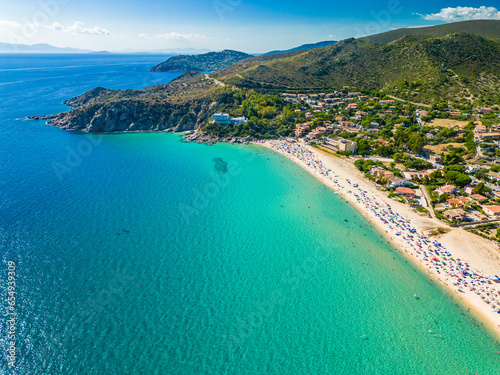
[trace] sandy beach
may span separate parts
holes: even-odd
[[[500,338],[500,282],[496,282],[489,276],[500,275],[500,251],[492,242],[459,228],[453,228],[444,235],[429,237],[423,233],[439,227],[449,227],[438,220],[421,215],[408,205],[387,197],[387,192],[380,191],[376,184],[369,180],[355,167],[352,159],[337,157],[302,143],[290,144],[284,141],[268,141],[258,144],[280,153],[308,171],[314,176],[349,201],[383,233],[411,260],[431,277],[439,282],[457,297],[466,308],[472,310],[479,319],[477,323],[488,325]]]

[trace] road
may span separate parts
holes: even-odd
[[[216,79],[211,77],[207,74],[204,74],[207,79],[211,80],[216,84],[222,87],[225,87],[226,85],[220,81]]]
[[[436,216],[433,208],[431,202],[431,200],[427,192],[425,185],[423,186],[421,186],[420,189],[422,193],[422,197],[425,199],[427,208],[428,208],[432,217],[432,218],[436,219]]]
[[[431,105],[424,104],[420,103],[412,102],[402,99],[395,97],[396,96],[386,95],[390,98],[399,101],[409,103],[413,105],[427,107],[427,108],[431,108]]]

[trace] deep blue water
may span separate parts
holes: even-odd
[[[494,339],[461,310],[452,299],[406,261],[350,206],[297,166],[272,152],[253,146],[185,144],[177,135],[148,133],[98,136],[66,132],[39,121],[16,121],[28,115],[49,114],[67,110],[61,102],[97,86],[121,89],[143,87],[172,80],[177,74],[147,72],[165,56],[65,55],[0,55],[0,181],[1,309],[7,309],[7,262],[16,263],[17,298],[16,367],[7,367],[7,319],[0,326],[0,374],[475,374],[500,374],[500,357]],[[226,172],[217,169],[217,157],[228,163]]]

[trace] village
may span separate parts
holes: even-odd
[[[288,142],[306,142],[327,152],[355,159],[355,165],[392,198],[407,203],[423,215],[437,218],[450,226],[461,226],[470,231],[499,243],[500,239],[500,142],[500,108],[456,104],[451,106],[443,104],[434,107],[405,102],[396,98],[364,95],[359,92],[336,92],[332,93],[305,94],[283,93],[284,100],[295,106],[294,110],[299,119],[294,126],[295,137],[287,137]]]

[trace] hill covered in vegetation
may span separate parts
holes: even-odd
[[[205,72],[221,70],[230,66],[235,63],[253,56],[242,52],[231,50],[224,50],[220,52],[212,52],[196,55],[180,55],[171,57],[165,61],[153,67],[150,71],[161,72],[181,72],[194,71]]]
[[[469,33],[489,39],[494,39],[500,41],[500,20],[474,20],[445,24],[436,26],[413,28],[404,28],[360,38],[361,40],[374,43],[384,44],[388,44],[392,42],[397,42],[403,38],[407,40],[414,40],[423,39],[431,37],[441,37],[455,33]]]
[[[326,47],[336,43],[336,41],[324,41],[320,42],[314,43],[300,45],[300,46],[286,50],[276,50],[265,53],[264,55],[268,55],[279,54],[298,51],[303,51],[311,49]]]
[[[464,33],[387,45],[372,43],[361,40],[349,39],[337,43],[331,46],[312,50],[286,58],[272,59],[267,61],[250,59],[239,62],[224,70],[213,73],[214,77],[224,82],[235,86],[276,92],[287,91],[325,91],[338,90],[347,87],[358,90],[386,90],[403,98],[428,103],[445,98],[456,100],[464,98],[481,98],[487,101],[500,101],[499,91],[500,85],[500,43],[474,35]]]

